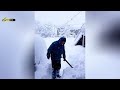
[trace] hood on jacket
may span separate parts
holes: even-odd
[[[62,41],[66,42],[66,38],[64,37],[62,37],[57,41],[62,42]]]

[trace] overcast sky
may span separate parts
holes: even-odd
[[[45,24],[50,23],[54,25],[63,25],[68,21],[74,16],[77,14],[78,14],[73,20],[68,23],[69,24],[76,25],[80,25],[80,27],[82,23],[85,22],[85,11],[35,11],[35,19],[38,21],[40,21],[40,23]]]

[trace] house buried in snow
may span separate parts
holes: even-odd
[[[78,33],[76,38],[75,39],[75,45],[83,45],[81,46],[85,47],[85,25],[83,24],[79,32]]]

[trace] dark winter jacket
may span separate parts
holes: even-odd
[[[64,60],[66,58],[64,45],[61,45],[62,40],[63,41],[66,42],[66,38],[62,37],[57,41],[53,42],[48,49],[47,54],[47,56],[48,60],[51,56],[51,60],[60,60],[61,59],[61,55],[63,55]]]

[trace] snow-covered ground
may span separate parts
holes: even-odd
[[[84,64],[85,60],[85,48],[81,46],[74,46],[74,42],[75,38],[67,38],[67,40],[65,46],[66,54],[66,58],[68,61],[73,67],[72,69],[66,62],[61,59],[61,67],[60,74],[62,77],[62,79],[84,79],[85,77],[85,62]],[[51,79],[52,68],[51,67],[51,62],[50,58],[49,61],[46,57],[47,50],[51,43],[54,41],[58,40],[60,38],[42,38],[38,35],[36,35],[35,40],[35,58],[36,66],[35,79]],[[40,65],[39,63],[40,60]]]

